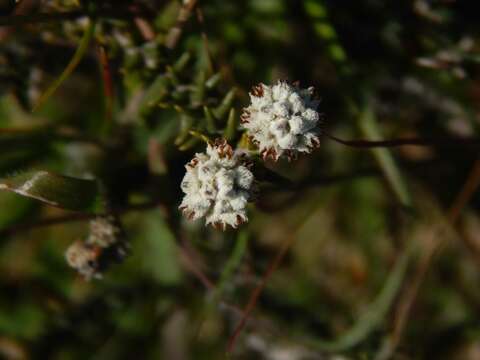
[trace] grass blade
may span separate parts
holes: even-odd
[[[36,111],[50,98],[64,81],[68,78],[78,65],[84,56],[93,37],[95,30],[95,24],[92,20],[84,34],[77,49],[69,63],[62,73],[53,83],[42,95],[38,100],[34,106],[32,112]]]

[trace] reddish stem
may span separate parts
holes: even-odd
[[[98,51],[98,56],[101,67],[102,72],[102,76],[104,87],[106,114],[106,119],[109,123],[112,118],[113,108],[113,104],[114,94],[112,77],[108,59],[104,46],[98,45],[97,49]]]
[[[328,133],[323,133],[326,137],[336,142],[350,147],[370,149],[372,148],[396,147],[409,145],[412,146],[433,146],[437,147],[454,146],[471,146],[480,145],[480,138],[409,138],[385,140],[366,140],[362,139],[358,140],[344,140],[336,137]]]
[[[227,352],[230,353],[234,350],[235,345],[238,338],[246,324],[248,319],[256,304],[261,293],[262,292],[271,276],[278,267],[284,258],[288,251],[295,238],[292,234],[283,244],[282,247],[274,259],[270,264],[262,279],[260,283],[254,290],[251,295],[249,300],[244,310],[243,315],[239,323],[235,329],[232,336],[230,338],[227,349]]]

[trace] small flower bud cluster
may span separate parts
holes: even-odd
[[[314,88],[301,89],[297,83],[292,84],[282,81],[272,86],[261,84],[255,86],[250,94],[251,104],[245,108],[241,118],[242,126],[246,131],[252,142],[257,145],[264,160],[271,158],[276,162],[283,154],[290,160],[296,158],[299,153],[309,153],[320,144],[318,135],[319,115],[317,109],[319,101],[313,98]]]
[[[248,201],[251,197],[254,179],[247,160],[241,152],[233,150],[231,146],[224,140],[218,140],[207,145],[206,153],[197,153],[191,162],[185,166],[187,171],[181,185],[185,197],[179,207],[188,218],[194,220],[205,216],[207,225],[211,223],[215,228],[224,229],[228,225],[234,228],[247,221],[246,206]]]
[[[69,265],[75,269],[88,280],[92,278],[102,278],[102,272],[108,268],[113,262],[121,262],[127,255],[129,250],[129,246],[124,237],[122,229],[111,215],[106,217],[98,217],[90,222],[90,231],[89,235],[85,241],[75,241],[67,250],[65,256]]]

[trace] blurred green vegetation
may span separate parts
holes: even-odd
[[[446,213],[462,188],[479,153],[474,146],[399,147],[370,150],[347,147],[323,137],[319,150],[294,162],[255,164],[261,191],[249,210],[249,222],[237,230],[218,231],[183,219],[177,208],[183,196],[179,187],[186,163],[206,146],[202,138],[226,137],[233,145],[246,145],[237,121],[252,86],[282,79],[299,80],[302,86],[314,86],[321,98],[322,130],[344,139],[460,138],[477,136],[480,117],[480,27],[474,1],[415,0],[411,2],[307,0],[196,1],[192,0],[0,0],[0,320],[0,359],[221,359],[253,289],[258,286],[268,266],[286,241],[293,244],[263,290],[230,358],[247,359],[480,359],[480,228],[478,195],[473,195],[454,226]],[[86,282],[67,266],[64,254],[69,244],[88,235],[88,219],[105,208],[116,210],[131,246],[131,256],[106,271],[102,279]],[[410,312],[401,313],[417,279],[421,280]],[[424,278],[419,278],[422,259],[436,248]]]

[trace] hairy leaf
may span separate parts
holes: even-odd
[[[103,205],[100,194],[98,183],[96,180],[81,179],[54,174],[46,171],[31,171],[0,180],[0,190],[5,190],[14,192],[20,195],[38,200],[46,204],[70,210],[80,211],[97,212],[101,211]]]

